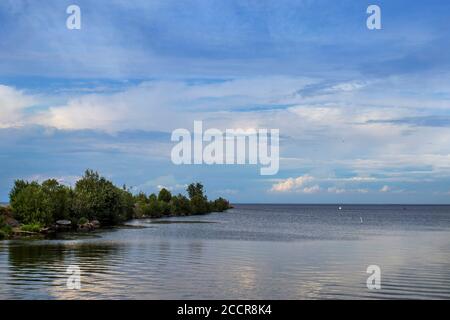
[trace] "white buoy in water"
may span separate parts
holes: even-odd
[[[363,223],[363,219],[364,218],[360,217],[360,222]]]
[[[341,210],[342,210],[342,207],[340,205],[338,209]]]

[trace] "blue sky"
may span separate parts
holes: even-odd
[[[125,183],[137,191],[154,192],[163,185],[178,193],[191,181],[203,181],[211,197],[224,196],[235,202],[386,203],[450,203],[450,10],[450,3],[442,1],[413,2],[396,0],[384,1],[224,1],[147,1],[141,0],[77,1],[51,0],[45,1],[1,0],[0,8],[0,201],[7,201],[9,190],[15,178],[42,180],[53,176],[68,184],[73,184],[86,168],[94,168],[120,185]],[[280,128],[280,170],[276,176],[261,176],[257,166],[174,166],[170,159],[170,133],[177,128],[192,129],[194,120],[203,120],[205,128]],[[66,8],[72,4],[80,5],[82,15],[82,30],[68,30]],[[382,17],[382,30],[368,30],[366,8],[371,4],[380,5]]]

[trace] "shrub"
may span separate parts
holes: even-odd
[[[211,206],[211,210],[215,212],[222,212],[230,208],[230,206],[229,202],[225,199],[220,197],[212,202],[210,205]]]
[[[89,220],[87,218],[83,217],[81,217],[78,221],[78,225],[83,225],[89,222]]]
[[[72,195],[70,188],[60,184],[55,179],[45,180],[42,184],[35,182],[28,183],[21,180],[17,180],[10,194],[10,201],[14,216],[18,220],[26,224],[38,223],[44,225],[48,225],[57,220],[66,219],[70,218],[70,211]]]
[[[23,231],[38,233],[41,231],[42,227],[42,225],[38,223],[33,223],[29,224],[23,225],[21,227],[22,232]]]
[[[187,191],[189,198],[179,194],[173,197],[169,190],[162,188],[158,195],[151,194],[147,197],[143,192],[134,197],[125,185],[121,188],[116,187],[113,183],[91,170],[86,170],[84,175],[76,184],[74,189],[60,184],[56,179],[45,180],[42,184],[20,180],[16,180],[10,194],[11,209],[0,207],[0,216],[5,215],[12,216],[24,224],[22,230],[37,232],[43,227],[48,226],[59,220],[69,220],[74,224],[84,224],[93,220],[98,220],[103,225],[113,225],[135,217],[149,217],[156,218],[171,215],[177,215],[204,214],[213,211],[223,211],[230,208],[229,202],[221,197],[210,203],[204,193],[204,186],[200,183],[189,184]],[[10,232],[10,228],[5,227],[4,221],[0,221],[0,229],[4,238]]]
[[[25,187],[20,180],[18,183],[20,190],[11,197],[11,205],[14,217],[23,223],[30,224],[38,223],[44,225],[48,225],[54,221],[52,206],[50,197],[37,182],[28,183]]]
[[[4,239],[9,238],[10,234],[11,234],[12,230],[11,226],[7,225],[5,221],[5,217],[0,213],[0,239]]]
[[[158,205],[159,209],[161,215],[166,216],[171,214],[171,209],[170,204],[164,201],[158,201]]]
[[[3,240],[8,238],[9,237],[9,233],[8,235],[1,227],[0,229],[0,240]]]

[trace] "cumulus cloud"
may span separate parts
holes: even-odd
[[[30,96],[25,94],[24,92],[8,86],[0,85],[0,128],[6,128],[20,126],[24,125],[26,116],[25,112],[27,108],[32,107],[35,102],[36,104],[36,99]]]
[[[116,136],[123,132],[136,130],[169,132],[177,128],[192,129],[193,120],[203,120],[205,128],[279,128],[281,133],[280,150],[281,157],[280,170],[293,177],[276,183],[270,190],[274,192],[295,192],[312,193],[322,191],[336,194],[362,192],[362,190],[379,190],[367,186],[375,181],[385,183],[396,181],[411,182],[450,176],[450,128],[443,126],[415,126],[407,122],[389,120],[431,114],[445,108],[440,99],[423,101],[419,105],[415,98],[401,97],[383,94],[384,99],[367,100],[367,93],[377,96],[382,87],[385,94],[390,79],[386,79],[386,83],[351,81],[329,83],[314,91],[314,84],[322,84],[321,80],[299,77],[272,76],[229,79],[218,81],[202,81],[160,80],[125,86],[119,90],[91,93],[66,93],[67,100],[52,98],[47,101],[48,107],[32,108],[35,98],[21,91],[5,86],[0,87],[1,118],[0,126],[35,125],[63,130],[95,130]],[[142,148],[141,142],[134,147],[130,142],[115,145],[124,153],[137,154],[146,150],[165,155],[170,155],[170,142],[168,138],[156,151],[152,148]],[[302,182],[303,176],[299,181],[292,172],[307,171],[320,182]],[[343,184],[331,185],[318,180],[319,176],[329,178],[336,174]],[[424,110],[423,105],[432,106],[437,109]],[[300,88],[309,94],[298,94]],[[344,182],[356,183],[348,187]],[[404,81],[396,79],[396,85]],[[99,150],[105,147],[98,143]]]
[[[277,183],[272,185],[271,192],[300,192],[311,193],[315,192],[319,190],[319,186],[306,186],[314,180],[313,176],[306,175],[293,178],[288,178],[281,181]]]
[[[313,80],[302,78],[273,76],[226,80],[218,82],[195,83],[191,84],[181,81],[163,81],[145,82],[116,93],[92,94],[77,96],[69,99],[66,104],[51,107],[37,115],[33,119],[35,123],[45,126],[68,130],[94,129],[112,133],[127,130],[155,130],[170,131],[178,127],[191,126],[194,120],[200,120],[207,119],[212,125],[223,126],[224,124],[254,126],[258,124],[257,110],[251,114],[241,113],[240,118],[233,116],[235,109],[252,107],[256,105],[270,105],[280,102],[297,88],[303,86]]]

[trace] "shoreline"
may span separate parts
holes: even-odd
[[[80,225],[74,226],[56,226],[57,224],[53,226],[44,228],[39,231],[33,231],[21,230],[20,227],[12,227],[10,235],[4,238],[0,238],[0,241],[15,240],[41,240],[52,239],[53,236],[60,234],[88,234],[92,232],[122,227],[139,228],[127,223],[134,220],[142,220],[146,219],[159,220],[167,218],[191,217],[209,215],[213,213],[225,212],[235,207],[231,206],[223,211],[215,211],[202,214],[173,215],[175,214],[156,216],[150,216],[134,217],[115,225],[106,225],[102,226],[94,221],[87,222],[93,226],[88,228],[88,227]]]

